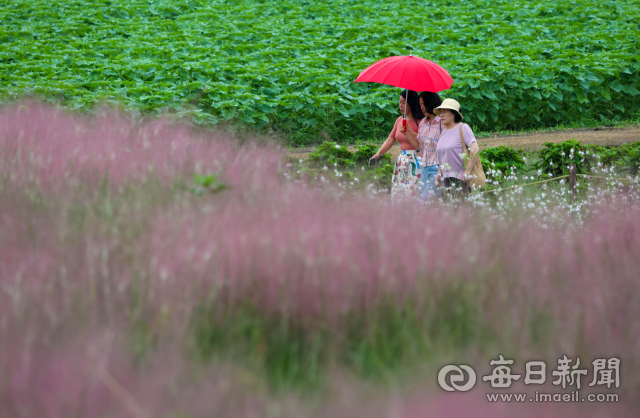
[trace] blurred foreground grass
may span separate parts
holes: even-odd
[[[8,108],[0,116],[0,272],[2,279],[0,297],[0,409],[10,417],[41,416],[107,417],[112,416],[208,417],[213,416],[392,416],[397,405],[400,416],[417,417],[444,401],[450,414],[462,414],[460,405],[435,386],[436,371],[445,364],[472,364],[480,374],[499,353],[521,364],[528,359],[546,360],[551,368],[562,354],[581,358],[584,365],[601,356],[622,358],[621,403],[605,411],[632,411],[640,381],[637,376],[640,325],[638,269],[640,242],[638,183],[623,188],[590,186],[576,205],[560,195],[541,201],[509,195],[512,206],[418,204],[415,200],[393,204],[372,194],[288,180],[289,169],[276,151],[250,143],[241,148],[221,136],[199,136],[188,129],[157,122],[147,125],[118,118],[86,119],[31,105],[28,112]],[[478,387],[467,397],[480,410],[500,417],[514,414],[490,408]],[[585,405],[558,406],[563,416],[593,416],[599,409]],[[565,204],[550,218],[553,202]],[[539,409],[524,407],[516,413],[539,413]],[[434,402],[417,408],[425,398]]]

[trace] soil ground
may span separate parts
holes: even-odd
[[[640,141],[640,126],[633,126],[622,128],[607,128],[609,127],[543,132],[534,132],[508,136],[496,135],[490,137],[478,138],[478,143],[481,149],[503,145],[518,149],[522,148],[528,151],[533,151],[541,148],[544,143],[549,142],[557,143],[572,139],[575,139],[586,144],[608,145],[613,146],[628,143]],[[292,157],[305,158],[312,149],[312,148],[288,151],[288,155]],[[396,143],[389,152],[394,162],[400,152],[400,146]],[[355,148],[350,148],[351,151],[355,151]]]

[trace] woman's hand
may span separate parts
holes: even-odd
[[[434,179],[434,185],[440,188],[443,177],[442,166],[439,166],[438,169],[437,173]]]

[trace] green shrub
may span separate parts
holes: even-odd
[[[369,160],[380,148],[375,145],[363,145],[358,147],[356,152],[351,152],[345,147],[332,142],[325,142],[320,145],[302,162],[290,158],[289,162],[292,168],[291,173],[293,179],[299,180],[303,178],[307,181],[336,181],[351,189],[359,189],[369,186],[377,190],[390,190],[391,180],[394,165],[389,154],[382,155],[375,166],[368,166]]]
[[[358,146],[355,153],[349,151],[347,147],[342,146],[334,142],[324,142],[316,147],[315,151],[309,154],[308,160],[310,165],[318,167],[323,165],[342,168],[359,165],[363,165],[368,166],[369,160],[378,150],[379,146],[370,144]],[[390,161],[390,154],[385,154],[378,159],[378,164],[388,164]]]
[[[524,169],[526,165],[522,155],[522,151],[517,151],[509,147],[503,146],[486,148],[480,152],[480,157],[485,173],[489,179],[503,180],[512,174],[516,174]]]
[[[362,175],[362,183],[366,185],[372,185],[377,190],[385,190],[390,193],[391,185],[391,180],[395,163],[391,163],[389,155],[385,155],[375,166],[369,169],[365,169]]]
[[[623,154],[620,161],[620,168],[624,171],[628,172],[633,175],[637,175],[640,170],[640,143],[635,143],[625,147],[625,151]]]
[[[595,157],[604,165],[610,166],[619,159],[619,152],[618,147],[608,147],[597,145],[591,144],[586,146],[589,151],[594,154]]]
[[[614,147],[608,147],[596,145],[590,145],[586,147],[596,156],[603,165],[608,166],[615,166],[623,172],[627,172],[634,175],[638,173],[640,164],[640,142],[628,144],[627,143]]]
[[[368,164],[369,160],[379,149],[379,145],[373,145],[367,144],[369,145],[365,145],[359,146],[357,151],[355,152],[354,157],[356,163],[364,164]],[[378,163],[390,163],[390,154],[384,154],[378,161]]]
[[[334,167],[336,166],[342,168],[355,165],[355,161],[354,154],[350,152],[347,148],[332,142],[325,142],[319,145],[315,151],[309,154],[308,160],[310,164],[317,166],[325,165]]]
[[[545,143],[539,153],[540,159],[533,167],[540,170],[549,177],[555,177],[568,174],[570,165],[575,164],[578,174],[588,174],[589,169],[591,162],[587,157],[588,148],[579,141],[572,139],[557,144],[549,142]]]

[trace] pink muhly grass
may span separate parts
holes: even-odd
[[[195,173],[206,174],[221,173],[231,186],[250,184],[254,188],[275,177],[278,155],[249,145],[239,153],[235,144],[218,136],[194,134],[188,127],[170,123],[162,119],[142,124],[117,113],[108,113],[105,117],[91,118],[63,113],[50,107],[35,103],[25,103],[18,106],[6,108],[0,113],[0,146],[4,171],[12,181],[22,184],[34,184],[44,189],[81,184],[95,187],[101,179],[108,177],[108,183],[115,190],[122,185],[132,182],[138,183],[147,179],[159,179],[166,187],[173,181],[191,176]]]
[[[87,417],[147,418],[180,415],[206,418],[212,416],[228,417],[251,416],[266,407],[267,392],[263,385],[256,384],[251,392],[243,393],[247,377],[231,365],[223,364],[203,370],[190,363],[181,350],[176,352],[174,346],[167,345],[156,351],[151,359],[136,362],[130,354],[119,328],[86,331],[83,336],[69,339],[61,343],[47,344],[17,335],[11,343],[4,341],[1,345],[0,364],[0,406],[3,418],[41,417],[46,418]]]
[[[640,248],[639,235],[633,232],[637,227],[634,213],[622,219],[602,221],[594,219],[581,230],[570,233],[544,230],[529,222],[502,223],[487,219],[481,225],[473,212],[442,213],[435,209],[396,207],[369,201],[350,200],[339,202],[300,192],[295,199],[274,193],[249,205],[230,200],[211,210],[199,206],[164,213],[153,224],[150,253],[155,255],[158,287],[168,286],[168,294],[187,288],[202,296],[216,294],[225,289],[226,300],[250,301],[266,312],[281,312],[299,318],[322,318],[337,321],[350,311],[375,306],[389,294],[399,303],[405,300],[428,305],[443,286],[463,282],[480,290],[477,296],[486,317],[502,321],[516,333],[527,333],[528,307],[550,311],[559,330],[564,328],[557,341],[560,347],[573,348],[577,338],[589,338],[584,343],[592,347],[600,347],[604,333],[616,332],[616,323],[636,323],[632,316],[638,309],[631,302],[638,294],[638,284],[634,278],[638,260],[632,255]],[[437,224],[446,225],[446,233],[433,226],[420,228],[421,219],[438,219]],[[608,325],[598,331],[589,326],[583,330],[580,324],[591,324],[598,315],[596,323]],[[606,312],[605,306],[616,311],[615,315]]]
[[[486,404],[470,397],[468,409],[428,386],[430,396],[373,396],[381,401],[370,409],[365,394],[360,403],[344,406],[344,401],[329,397],[317,412],[294,401],[273,399],[261,379],[238,365],[200,365],[189,358],[192,327],[202,305],[214,303],[211,321],[237,318],[248,305],[262,317],[293,323],[307,331],[321,330],[329,335],[327,344],[338,346],[348,337],[347,319],[354,317],[374,329],[382,307],[413,308],[424,323],[435,319],[441,304],[458,303],[450,294],[467,291],[479,322],[492,330],[493,341],[473,340],[467,351],[450,353],[451,358],[468,355],[487,363],[497,350],[506,350],[519,358],[581,356],[586,363],[600,356],[621,356],[625,395],[640,389],[640,381],[632,372],[640,367],[636,353],[640,350],[640,284],[637,279],[640,263],[640,208],[596,207],[579,229],[546,229],[523,216],[497,219],[480,210],[426,207],[408,202],[392,205],[381,199],[336,194],[283,181],[279,174],[279,157],[276,151],[253,145],[238,147],[218,135],[209,136],[159,121],[144,125],[117,115],[94,119],[62,114],[48,107],[30,105],[5,109],[0,116],[0,409],[11,416],[141,416],[139,409],[156,417],[185,412],[198,416],[249,416],[282,407],[284,416],[419,416],[423,408],[436,414],[483,410]],[[211,195],[196,196],[167,186],[190,179],[194,173],[221,173],[230,189]],[[551,319],[548,335],[536,336],[531,325],[538,314]],[[101,364],[124,390],[121,394],[94,373]],[[106,197],[93,190],[108,171],[111,195]],[[511,410],[486,407],[495,417],[512,416]],[[150,187],[143,178],[160,180],[161,188]],[[134,193],[118,190],[127,185]]]

